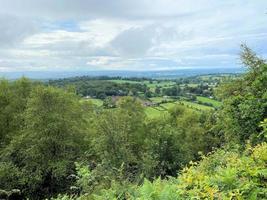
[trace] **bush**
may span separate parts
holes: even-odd
[[[223,149],[218,150],[202,158],[204,159],[198,163],[191,162],[189,167],[183,169],[180,176],[176,179],[162,180],[158,179],[152,182],[146,180],[141,186],[128,186],[128,191],[122,191],[120,186],[112,187],[108,190],[104,190],[99,194],[92,197],[89,199],[118,199],[116,200],[124,199],[155,200],[198,199],[254,199],[256,200],[265,199],[267,192],[267,172],[266,168],[267,160],[267,143],[262,143],[253,148],[248,145],[244,153],[239,153],[238,150],[227,151]]]

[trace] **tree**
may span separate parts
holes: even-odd
[[[73,94],[51,87],[38,86],[32,91],[24,113],[25,121],[25,126],[21,132],[5,150],[1,157],[3,161],[11,161],[16,168],[23,172],[23,175],[19,177],[25,183],[23,190],[30,196],[39,196],[43,198],[65,190],[71,185],[70,181],[67,177],[75,172],[75,168],[74,163],[81,155],[85,146],[84,141],[85,120],[83,118],[83,113],[77,97]]]
[[[146,132],[145,142],[146,152],[145,150],[146,160],[143,161],[145,166],[145,175],[147,178],[158,177],[175,176],[180,169],[190,161],[199,159],[199,151],[205,153],[209,146],[216,145],[207,143],[212,140],[211,139],[205,128],[205,120],[202,120],[201,116],[199,113],[178,105],[169,110],[169,115],[162,118],[152,120],[146,124]]]
[[[156,86],[155,93],[158,95],[160,95],[161,91],[161,88],[158,86]]]
[[[24,124],[24,120],[23,113],[26,107],[27,102],[31,91],[33,87],[33,83],[27,79],[23,77],[23,78],[17,80],[13,82],[10,82],[6,80],[0,80],[0,149],[5,146],[11,141],[12,137],[18,133]]]
[[[152,93],[148,88],[145,92],[145,94],[144,94],[146,98],[151,98],[152,97]]]
[[[228,141],[233,141],[240,142],[244,144],[246,140],[250,140],[255,143],[262,141],[263,138],[258,136],[262,129],[258,127],[259,123],[264,120],[267,116],[267,65],[265,61],[256,56],[256,54],[246,46],[242,45],[241,59],[244,65],[248,66],[248,72],[236,80],[226,83],[219,87],[217,91],[217,96],[224,101],[223,108],[219,115],[219,126],[221,126],[225,134],[225,139]]]
[[[106,108],[115,108],[116,106],[115,100],[112,99],[112,97],[106,97],[103,102],[103,107]]]
[[[129,175],[130,174],[134,175],[135,171],[134,170],[138,169],[137,166],[141,164],[140,157],[142,153],[143,134],[143,130],[145,115],[143,108],[141,104],[137,99],[130,97],[124,97],[119,100],[117,109],[109,110],[105,110],[98,116],[96,125],[97,135],[93,143],[95,144],[96,151],[103,162],[107,162],[110,167],[120,168],[123,163],[125,167],[124,173]]]

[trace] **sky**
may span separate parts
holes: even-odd
[[[138,0],[0,0],[0,72],[39,71],[66,71],[131,70],[135,71],[192,69],[197,68],[238,68],[241,64],[239,60],[240,44],[244,43],[263,57],[267,57],[267,0]]]

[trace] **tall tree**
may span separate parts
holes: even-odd
[[[97,132],[98,136],[95,141],[96,150],[100,155],[101,159],[107,161],[113,167],[118,168],[124,163],[127,172],[131,173],[131,167],[135,166],[140,164],[140,156],[142,152],[143,135],[143,131],[145,115],[143,108],[141,104],[137,99],[130,97],[125,97],[120,99],[118,103],[118,108],[114,110],[106,110],[98,117],[97,122]]]
[[[23,77],[23,78],[11,82],[6,80],[0,80],[0,148],[8,144],[13,136],[17,134],[17,132],[21,130],[24,124],[24,118],[23,113],[25,110],[28,98],[34,84],[27,79]]]
[[[222,99],[224,103],[222,111],[220,113],[220,120],[219,124],[223,127],[223,131],[225,132],[225,137],[227,141],[234,141],[244,143],[245,141],[250,139],[253,142],[260,142],[263,138],[259,134],[261,130],[258,125],[263,119],[267,117],[267,66],[266,62],[262,59],[256,56],[254,52],[246,46],[242,45],[241,59],[244,65],[248,68],[248,72],[242,76],[238,79],[222,85],[217,91],[218,97]]]
[[[24,190],[33,197],[43,197],[52,195],[58,192],[63,191],[71,185],[70,181],[67,177],[74,172],[75,167],[74,162],[78,159],[82,152],[84,145],[84,135],[85,126],[81,106],[77,98],[74,94],[50,87],[38,86],[32,92],[28,101],[26,109],[24,113],[25,121],[25,126],[20,135],[13,139],[12,143],[5,149],[5,156],[3,160],[12,161],[13,165],[20,169],[24,175],[21,179],[25,180]]]

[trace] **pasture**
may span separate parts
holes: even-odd
[[[213,105],[215,107],[219,107],[223,104],[222,103],[218,101],[207,97],[197,96],[197,100],[203,103],[209,103]]]

